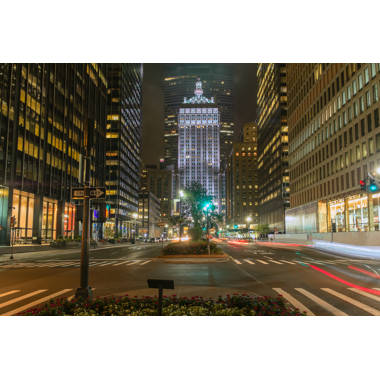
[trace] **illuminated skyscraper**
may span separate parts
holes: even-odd
[[[219,177],[220,165],[220,113],[214,102],[214,98],[208,98],[203,95],[202,82],[198,78],[193,97],[189,99],[185,98],[182,106],[179,110],[178,119],[179,138],[178,143],[178,167],[180,182],[180,188],[184,189],[194,182],[199,182],[206,190],[208,194],[214,197],[214,201],[219,207],[220,197],[220,181]]]
[[[220,115],[220,157],[221,161],[225,160],[231,151],[234,133],[233,104],[233,66],[226,64],[203,64],[169,64],[165,65],[163,85],[164,99],[164,115],[165,119],[164,134],[164,156],[166,164],[177,166],[178,158],[178,111],[182,104],[184,94],[192,93],[194,87],[194,83],[198,77],[202,77],[202,86],[205,92],[214,96],[215,104],[218,108]]]
[[[287,104],[286,69],[285,64],[258,64],[257,73],[258,88],[257,93],[258,154],[259,186],[260,199],[259,206],[260,224],[268,224],[271,230],[282,232],[285,230],[285,210],[289,205],[289,190],[288,145]]]

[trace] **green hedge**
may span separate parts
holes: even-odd
[[[189,241],[187,242],[179,242],[171,243],[164,247],[163,250],[164,255],[208,255],[207,246],[207,241]],[[223,253],[220,248],[217,247],[215,243],[210,242],[210,250],[211,254],[221,254]]]
[[[163,316],[294,316],[305,315],[285,302],[282,296],[274,297],[251,297],[247,295],[234,294],[233,296],[220,297],[216,300],[199,297],[192,297],[192,298],[172,296],[163,298]],[[62,316],[66,315],[73,316],[153,316],[157,315],[157,297],[132,298],[127,295],[122,297],[113,297],[99,298],[92,301],[69,301],[66,299],[59,299],[53,300],[38,308],[33,308],[18,315],[37,316]]]

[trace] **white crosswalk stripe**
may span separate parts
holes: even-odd
[[[132,263],[126,264],[126,266],[130,266],[138,263],[142,260],[135,260],[131,262]]]
[[[293,265],[297,265],[293,262],[287,261],[288,260],[279,260],[282,262]]]
[[[0,294],[0,298],[3,297],[19,292],[21,291],[19,290],[14,290],[10,291]]]
[[[307,315],[312,316],[315,314],[299,301],[296,299],[291,295],[282,289],[280,288],[273,288],[273,290],[280,294],[291,304],[302,312],[306,312]]]
[[[304,289],[300,288],[295,288],[296,290],[304,295],[319,305],[323,308],[331,313],[336,316],[346,316],[347,314],[338,309],[320,298]]]
[[[376,316],[380,315],[380,311],[356,300],[341,293],[328,288],[322,288],[322,290],[339,298],[369,313],[369,314],[376,315]]]
[[[248,259],[245,259],[243,260],[252,265],[256,264],[255,263]]]
[[[0,304],[0,309],[12,304],[23,300],[27,298],[33,297],[33,296],[47,291],[47,289],[41,289],[27,294],[8,301],[4,302]]]
[[[257,261],[263,264],[268,264],[266,265],[270,264],[262,260],[257,259],[256,261]]]
[[[139,264],[140,266],[141,264],[141,266],[146,264],[152,261],[153,260],[148,260],[144,262]]]
[[[49,300],[59,296],[72,290],[73,289],[65,289],[52,294],[48,296],[44,297],[32,302],[7,312],[2,315],[6,316],[9,316],[14,315],[33,307]]]
[[[113,265],[113,266],[117,266],[125,264],[129,262],[129,260],[125,261],[124,261],[114,264]]]
[[[284,264],[278,261],[276,261],[272,259],[268,260],[273,263],[282,265]]]
[[[232,260],[237,264],[243,264],[241,262],[235,259]]]
[[[107,261],[108,262],[103,262],[97,266],[100,266],[98,267],[106,266],[112,264],[113,264],[113,262]]]
[[[363,291],[359,289],[354,288],[350,288],[348,289],[358,294],[365,296],[374,300],[380,302],[380,297],[370,293]]]

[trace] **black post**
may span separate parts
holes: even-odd
[[[208,255],[212,254],[210,253],[210,249],[209,232],[209,211],[207,208],[206,213],[206,223],[207,229],[206,227],[207,237],[207,245]]]
[[[90,161],[88,156],[86,155],[85,159],[86,167],[86,175],[84,188],[83,211],[83,225],[82,230],[81,253],[80,282],[80,287],[76,291],[75,298],[92,299],[92,293],[91,288],[88,284],[89,264],[89,254],[90,232],[90,196],[89,189],[90,165]]]
[[[159,291],[158,304],[158,315],[161,316],[162,316],[162,304],[163,292],[163,288],[161,287],[159,287]]]

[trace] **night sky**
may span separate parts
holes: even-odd
[[[154,164],[158,162],[163,153],[163,145],[162,140],[163,136],[164,116],[164,112],[163,95],[160,86],[163,73],[163,64],[144,64],[143,97],[143,132],[142,159],[144,164]],[[234,64],[235,68],[234,89],[234,98],[235,102],[234,106],[235,122],[238,131],[244,123],[255,120],[256,116],[256,63],[250,64]],[[237,132],[235,137],[239,137],[239,132]]]

